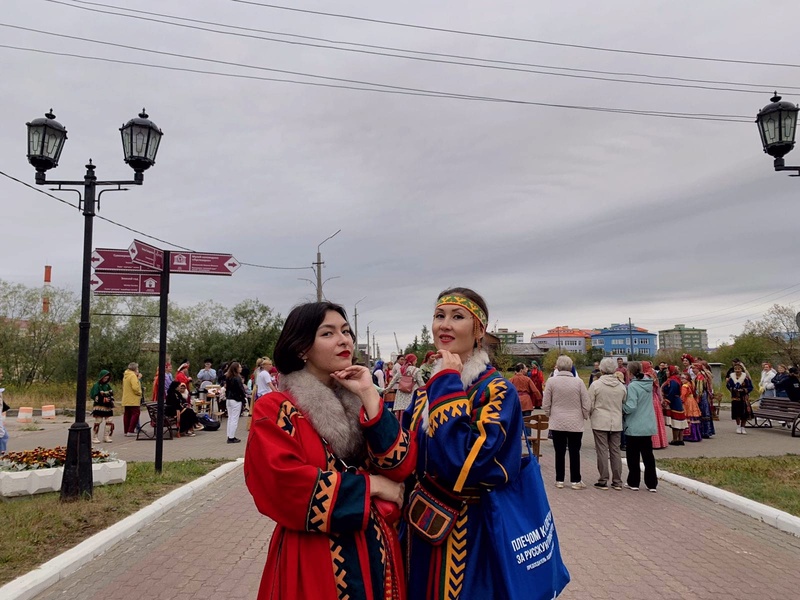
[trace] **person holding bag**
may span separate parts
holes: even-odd
[[[414,433],[417,444],[417,467],[406,511],[405,533],[408,555],[408,597],[416,600],[551,599],[562,590],[570,578],[562,562],[538,464],[530,453],[521,460],[522,411],[516,388],[492,367],[482,343],[489,317],[485,300],[471,289],[459,287],[445,290],[438,297],[433,318],[432,334],[439,356],[427,385],[416,390],[412,403],[403,415],[403,424]],[[525,538],[524,547],[517,540]]]
[[[397,385],[394,401],[393,409],[400,420],[402,418],[402,414],[410,404],[414,390],[425,385],[423,378],[421,369],[416,367],[417,357],[410,353],[405,356],[405,361],[400,367],[397,373],[392,379],[387,387],[392,388]]]
[[[274,362],[281,374],[280,390],[261,397],[255,407],[245,455],[244,472],[246,483],[259,511],[276,522],[259,591],[258,600],[283,600],[305,598],[317,600],[361,599],[406,600],[401,550],[394,522],[399,518],[404,494],[404,480],[410,476],[416,464],[416,444],[384,405],[365,366],[352,365],[354,339],[343,308],[328,301],[299,305],[290,312],[275,347]]]

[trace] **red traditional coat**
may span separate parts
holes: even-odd
[[[290,394],[281,392],[265,395],[256,402],[245,457],[244,471],[246,482],[259,511],[277,522],[271,542],[258,596],[259,600],[307,599],[312,600],[344,599],[402,600],[405,596],[401,558],[395,529],[379,516],[370,500],[369,474],[381,474],[400,482],[412,473],[416,460],[416,446],[391,412],[383,409],[375,419],[366,421],[362,411],[362,424],[366,449],[364,463],[357,473],[339,472],[335,458]]]

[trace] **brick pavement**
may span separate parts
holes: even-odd
[[[561,598],[625,599],[664,598],[796,598],[796,585],[784,575],[800,565],[800,539],[661,481],[658,493],[590,489],[596,473],[591,436],[587,434],[582,452],[582,472],[589,490],[554,489],[552,445],[543,444],[542,467],[565,558],[574,579]],[[39,600],[71,598],[114,600],[164,599],[254,598],[274,523],[256,512],[239,468],[205,489],[176,509],[38,596]],[[800,441],[784,431],[757,430],[744,437],[735,434],[730,420],[718,421],[718,438],[698,444],[658,451],[657,457],[780,454],[800,449]],[[245,444],[227,445],[223,431],[165,442],[165,460],[206,456],[242,456]],[[12,432],[12,447],[46,445],[47,438],[65,440],[68,419],[37,432]],[[153,443],[121,437],[111,445],[127,460],[152,460]],[[238,435],[244,440],[246,424],[241,421]]]

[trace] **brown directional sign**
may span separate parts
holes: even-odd
[[[159,296],[161,287],[161,275],[153,273],[99,273],[95,272],[90,279],[90,286],[94,293],[100,295],[128,295]]]
[[[230,276],[235,271],[239,268],[240,264],[232,255],[228,254],[207,253],[195,252],[172,252],[170,258],[170,271],[174,273],[220,275]]]
[[[129,249],[115,249],[99,248],[94,250],[91,256],[91,262],[92,266],[96,272],[114,272],[118,273],[129,272],[137,272],[139,273],[151,271],[145,267],[132,261]]]
[[[163,251],[160,249],[135,239],[128,249],[131,261],[134,263],[153,270],[162,270],[163,266]]]

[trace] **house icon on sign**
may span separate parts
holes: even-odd
[[[186,266],[187,264],[187,259],[186,255],[181,254],[177,254],[172,256],[172,264],[175,266]]]
[[[145,289],[150,290],[155,290],[157,282],[157,280],[153,278],[146,278],[144,282]]]

